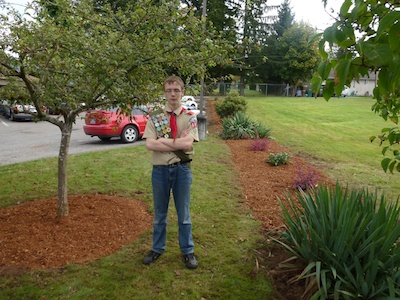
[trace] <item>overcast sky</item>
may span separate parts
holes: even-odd
[[[335,16],[340,8],[340,7],[344,0],[327,0],[327,8],[328,9],[324,10],[322,0],[290,0],[292,10],[295,15],[295,20],[300,21],[302,20],[310,24],[318,29],[322,30],[332,24],[333,22],[329,15],[326,11],[331,12],[330,11],[332,7],[336,11]],[[23,10],[25,4],[32,1],[26,0],[7,0],[5,1],[16,5],[15,7]],[[281,4],[284,0],[267,0],[267,4],[270,5]]]
[[[339,10],[341,5],[344,1],[342,0],[327,0],[327,5],[325,10],[323,5],[322,0],[290,0],[290,6],[292,10],[295,15],[295,21],[300,21],[302,20],[306,22],[320,30],[324,30],[325,28],[329,26],[334,22],[327,12],[331,12],[332,7],[335,11],[332,15],[336,16]],[[283,2],[283,0],[269,0],[266,4],[279,4]]]

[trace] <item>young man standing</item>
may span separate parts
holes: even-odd
[[[165,108],[152,114],[147,124],[143,138],[146,138],[146,148],[152,152],[151,162],[153,166],[152,173],[152,186],[155,215],[153,225],[153,238],[152,249],[142,262],[147,265],[155,262],[165,250],[166,244],[166,236],[167,216],[171,190],[178,218],[180,249],[187,268],[194,269],[199,265],[194,252],[194,244],[192,236],[192,225],[190,215],[190,191],[192,180],[192,173],[190,167],[191,158],[194,152],[192,143],[199,140],[196,117],[193,112],[182,107],[181,99],[184,94],[184,82],[178,76],[169,76],[164,83],[164,88],[166,103]]]

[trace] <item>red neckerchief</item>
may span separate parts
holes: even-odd
[[[170,125],[173,139],[175,140],[176,138],[177,133],[178,129],[176,121],[176,116],[177,116],[174,111],[172,111],[167,113],[171,114],[170,115]],[[183,106],[179,114],[181,114],[185,109]]]

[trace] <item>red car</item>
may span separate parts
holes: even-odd
[[[84,132],[88,135],[92,136],[96,136],[103,141],[107,141],[114,137],[118,137],[122,139],[124,143],[133,143],[143,136],[145,128],[148,119],[145,109],[135,108],[131,110],[131,115],[119,114],[120,110],[118,107],[106,110],[88,110],[85,116],[85,124],[83,127]]]

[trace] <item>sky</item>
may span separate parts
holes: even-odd
[[[322,0],[290,0],[290,6],[292,9],[292,11],[295,15],[295,21],[302,21],[306,22],[315,27],[321,31],[333,24],[333,20],[327,12],[330,12],[333,7],[335,13],[331,14],[335,16],[339,10],[341,5],[345,1],[341,0],[327,0],[326,11],[324,8]],[[284,0],[269,0],[266,4],[281,4]]]
[[[329,15],[324,9],[323,6],[322,0],[290,0],[292,10],[295,15],[295,21],[300,21],[302,20],[317,28],[318,29],[322,30],[331,25],[333,22]],[[344,0],[327,0],[327,11],[329,12],[332,7],[337,13]],[[12,3],[16,5],[15,8],[23,9],[23,6],[27,3],[31,1],[27,0],[6,0],[6,2]],[[281,4],[284,0],[267,0],[267,5],[277,5]]]

